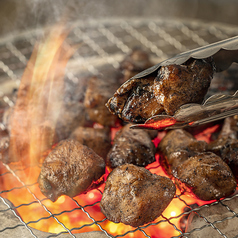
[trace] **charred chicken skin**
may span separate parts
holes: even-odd
[[[82,127],[78,127],[71,133],[70,138],[78,141],[82,144],[85,145],[93,150],[100,156],[105,159],[108,153],[111,148],[111,138],[110,129],[108,128],[98,128]]]
[[[119,222],[136,227],[151,222],[161,215],[165,208],[169,205],[175,194],[175,187],[173,183],[169,178],[156,175],[147,170],[147,169],[130,164],[125,164],[114,169],[108,176],[103,194],[100,205],[102,213],[110,220],[117,223]]]
[[[142,130],[131,130],[130,128],[131,124],[127,124],[129,125],[124,126],[121,130],[117,132],[116,136],[115,136],[113,145],[107,156],[106,163],[107,166],[112,169],[120,165],[127,164],[132,164],[145,167],[147,165],[155,161],[155,147],[152,141],[150,135],[146,131]]]
[[[131,79],[124,83],[115,93],[113,97],[109,99],[106,105],[111,112],[117,115],[123,120],[138,123],[143,122],[150,117],[159,114],[164,114],[173,115],[180,106],[187,103],[201,103],[210,85],[214,70],[214,64],[211,58],[206,59],[190,59],[182,65],[176,65],[162,66],[158,72],[157,78],[155,75],[149,75],[145,78],[135,79]]]
[[[206,201],[218,199],[230,195],[235,191],[236,183],[234,176],[230,168],[219,156],[211,152],[207,152],[207,143],[203,141],[197,141],[192,135],[185,131],[180,129],[179,129],[168,132],[159,145],[159,150],[161,154],[160,159],[162,165],[170,177],[175,179],[181,190],[194,193],[193,194],[198,198]]]
[[[56,201],[61,195],[67,195],[71,197],[87,192],[88,190],[97,186],[97,183],[105,171],[105,164],[104,160],[93,151],[89,148],[83,145],[77,141],[71,139],[62,141],[53,149],[45,160],[42,166],[41,172],[38,179],[39,186],[42,193],[52,201]]]
[[[208,150],[215,153],[216,154],[222,158],[224,162],[226,162],[232,171],[236,179],[237,182],[238,180],[238,146],[237,131],[238,133],[237,120],[233,117],[229,117],[224,120],[224,123],[220,133],[217,139],[211,142],[208,146]]]

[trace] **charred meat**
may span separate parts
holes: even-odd
[[[189,133],[184,130],[180,129],[176,129],[178,130],[173,130],[169,131],[165,137],[162,140],[159,145],[158,149],[161,154],[160,158],[160,162],[165,170],[166,173],[171,175],[176,167],[185,161],[190,157],[195,155],[197,153],[201,152],[205,152],[207,148],[207,143],[203,141],[198,141]]]
[[[182,186],[185,191],[191,192],[199,199],[207,201],[217,199],[231,195],[235,191],[236,187],[236,182],[234,176],[232,172],[226,163],[218,156],[211,152],[203,152],[189,158],[177,167],[173,174],[176,179],[178,179]]]
[[[120,65],[120,69],[121,69],[124,76],[123,82],[125,82],[126,81],[140,72],[152,66],[152,61],[151,63],[150,58],[148,52],[147,52],[142,49],[138,47],[136,47],[129,53],[121,63]]]
[[[195,60],[191,59],[182,65],[176,65],[162,66],[155,80],[154,93],[158,103],[162,105],[165,111],[168,115],[173,115],[178,108],[182,105],[188,103],[201,103],[206,95],[212,79],[214,71],[214,67],[211,58],[207,59]]]
[[[84,105],[86,109],[86,110],[89,120],[93,121],[105,126],[114,126],[117,120],[117,116],[113,115],[109,112],[105,106],[105,104],[110,97],[111,97],[118,86],[118,83],[114,83],[108,80],[106,80],[102,78],[97,77],[93,77],[89,79],[89,81],[88,86],[85,95]]]
[[[138,123],[144,122],[147,119],[155,115],[159,114],[163,112],[163,106],[159,105],[155,97],[154,92],[154,79],[155,78],[151,77],[146,79],[133,79],[123,84],[116,92],[112,98],[110,98],[106,105],[108,107],[109,111],[119,116],[122,120],[127,121]]]
[[[110,129],[108,128],[96,128],[82,127],[78,127],[71,133],[70,138],[78,141],[82,144],[85,145],[90,148],[96,153],[100,156],[105,159],[108,153],[111,148],[111,140]]]
[[[146,131],[136,129],[134,130],[130,129],[131,124],[127,124],[129,125],[124,126],[121,130],[117,132],[116,136],[115,136],[113,145],[107,156],[106,165],[112,169],[120,165],[127,164],[132,164],[145,167],[147,165],[155,161],[155,147],[149,135]]]
[[[238,143],[237,134],[238,130],[237,125],[237,120],[233,117],[229,117],[224,120],[224,123],[220,133],[217,139],[211,142],[208,146],[208,150],[213,152],[222,158],[228,165],[232,171],[237,181],[238,181]]]
[[[117,115],[124,120],[139,123],[143,122],[150,117],[157,114],[164,114],[173,115],[176,110],[182,105],[188,103],[201,103],[210,85],[214,70],[214,66],[213,61],[210,59],[190,59],[182,65],[176,65],[162,66],[158,72],[158,75],[150,75],[145,78],[135,79],[131,79],[126,82],[117,90],[112,98],[110,98],[106,105],[112,113]]]
[[[42,166],[41,172],[38,179],[39,186],[42,193],[51,200],[55,201],[62,195],[67,195],[71,197],[84,193],[98,185],[97,183],[104,173],[105,171],[105,164],[104,160],[93,151],[89,148],[74,140],[64,140],[59,143],[50,153],[46,158]]]
[[[175,187],[173,183],[170,179],[152,173],[144,168],[129,164],[125,164],[114,169],[108,176],[100,205],[102,213],[110,220],[117,223],[119,222],[136,227],[151,222],[161,215],[165,208],[169,205],[175,194]]]
[[[179,188],[188,192],[192,192],[196,197],[202,200],[212,200],[221,198],[232,194],[236,187],[236,182],[233,173],[226,163],[217,155],[211,152],[207,152],[207,143],[203,141],[197,141],[192,135],[185,131],[180,129],[179,129],[168,132],[159,145],[159,149],[161,153],[160,160],[162,165],[167,173],[176,180],[179,185]]]

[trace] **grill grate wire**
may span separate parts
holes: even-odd
[[[80,22],[73,23],[73,28],[68,37],[65,47],[69,44],[73,44],[82,43],[83,45],[73,56],[68,65],[66,72],[66,78],[77,83],[81,68],[93,74],[99,74],[98,65],[108,64],[117,69],[120,61],[127,55],[134,46],[142,46],[149,52],[156,63],[173,56],[181,52],[221,40],[234,36],[238,34],[238,28],[231,26],[206,23],[198,21],[188,21],[155,19],[151,20],[145,19],[141,20],[135,19],[109,19],[111,20],[91,21],[85,26],[84,22]],[[20,186],[16,186],[9,189],[0,191],[0,198],[7,208],[0,211],[2,213],[10,211],[19,219],[20,223],[15,226],[10,226],[0,230],[0,234],[9,229],[13,230],[20,226],[24,226],[33,237],[37,237],[31,227],[31,224],[41,222],[52,218],[65,230],[59,233],[50,234],[46,237],[57,237],[65,233],[75,238],[75,232],[79,232],[87,227],[97,226],[97,230],[101,230],[107,237],[113,237],[110,233],[102,224],[108,219],[104,218],[97,221],[92,212],[86,210],[91,207],[99,206],[99,200],[91,204],[82,205],[75,199],[70,200],[75,204],[75,208],[70,210],[64,210],[58,213],[52,213],[45,204],[49,199],[43,198],[38,198],[34,193],[32,188],[37,186],[37,182],[28,185],[21,177],[27,168],[20,168],[2,163],[0,163],[0,180],[6,177],[17,181]],[[153,222],[145,226],[134,228],[114,237],[127,237],[138,232],[144,235],[144,237],[151,237],[146,228],[153,226],[157,226],[163,223],[167,223],[171,225],[171,229],[178,231],[179,235],[175,237],[189,237],[193,232],[198,231],[210,226],[217,231],[218,237],[228,237],[221,230],[217,228],[217,224],[238,217],[237,213],[224,203],[238,197],[238,193],[231,197],[195,208],[193,208],[182,198],[182,194],[177,194],[174,199],[180,200],[184,205],[191,209],[173,217],[168,217],[162,216],[162,219],[157,222]],[[36,30],[28,31],[23,34],[0,40],[0,95],[6,105],[13,106],[13,102],[6,92],[2,89],[11,82],[10,87],[12,89],[19,86],[21,76],[35,44],[40,37],[44,35],[44,29],[38,29]],[[207,224],[188,232],[184,232],[173,223],[173,219],[182,217],[191,213],[197,213]],[[198,213],[204,207],[209,207],[217,204],[221,204],[229,211],[230,216],[223,219],[212,222]],[[59,219],[60,215],[81,211],[87,216],[91,222],[70,229],[65,226],[63,221]],[[48,215],[28,222],[23,221],[16,211],[24,207],[26,209],[33,205],[37,205],[44,209]],[[4,196],[17,190],[21,190],[32,195],[33,201],[15,206],[9,205]],[[0,122],[0,129],[5,130],[4,125]],[[98,188],[97,191],[101,196],[102,191]]]

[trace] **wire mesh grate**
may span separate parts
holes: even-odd
[[[18,218],[19,223],[0,228],[0,235],[9,230],[15,230],[20,227],[25,227],[32,237],[58,237],[65,234],[74,237],[79,233],[91,231],[101,231],[108,237],[156,237],[164,228],[164,233],[160,237],[167,237],[165,230],[173,230],[173,237],[188,237],[209,227],[216,231],[217,237],[230,237],[218,226],[229,220],[234,220],[238,218],[236,210],[226,203],[237,198],[238,194],[233,195],[232,197],[202,205],[193,206],[194,200],[189,199],[184,195],[177,192],[174,200],[176,205],[187,209],[174,213],[165,214],[151,223],[141,227],[134,228],[127,226],[120,227],[120,224],[111,223],[101,214],[99,205],[104,185],[100,188],[74,198],[63,197],[59,199],[56,209],[52,210],[53,203],[44,197],[39,190],[36,176],[40,169],[40,165],[33,167],[25,167],[15,164],[8,165],[0,162],[0,181],[4,186],[0,193],[0,198],[5,207],[0,211],[3,215],[10,211]],[[99,74],[99,67],[105,64],[117,69],[120,62],[129,51],[136,46],[141,46],[147,50],[155,63],[184,51],[238,35],[238,29],[232,26],[212,24],[196,21],[184,21],[155,19],[151,20],[125,19],[106,19],[98,21],[89,21],[86,26],[84,22],[74,22],[72,29],[68,36],[65,46],[79,44],[80,46],[69,61],[66,71],[66,78],[70,81],[77,83],[81,73],[85,71],[95,74]],[[35,44],[45,33],[45,29],[37,29],[0,40],[0,86],[1,106],[12,106],[13,102],[11,98],[13,90],[19,86],[20,79],[29,59]],[[203,209],[219,205],[225,208],[228,212],[226,217],[212,221],[200,213]],[[181,222],[186,220],[189,214],[194,214],[204,221],[204,225],[194,228],[188,232],[183,229]],[[45,227],[53,223],[49,233],[43,235],[36,232],[39,227]],[[160,167],[159,163],[149,165],[148,169],[152,172],[156,172]],[[22,196],[22,200],[14,201],[17,196]],[[29,181],[29,175],[32,175],[34,170],[34,178]],[[2,122],[0,129],[4,129]],[[34,213],[33,219],[30,213]]]

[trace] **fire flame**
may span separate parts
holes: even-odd
[[[69,229],[80,227],[72,232],[84,232],[96,230],[100,230],[90,216],[96,221],[100,221],[100,226],[107,230],[109,234],[115,235],[129,233],[124,237],[145,237],[141,230],[120,223],[116,224],[105,219],[104,215],[101,213],[99,203],[101,199],[104,185],[85,194],[83,194],[72,199],[66,196],[62,196],[54,203],[44,197],[40,190],[36,181],[39,175],[40,171],[38,164],[43,151],[48,150],[54,141],[55,133],[55,124],[59,114],[62,101],[64,81],[64,70],[69,59],[75,49],[68,47],[67,50],[64,46],[64,42],[67,36],[67,32],[63,31],[63,26],[59,26],[52,30],[44,42],[36,46],[22,78],[17,100],[11,120],[11,126],[10,153],[11,161],[18,162],[11,164],[10,172],[17,168],[16,176],[12,180],[12,173],[1,178],[1,184],[4,184],[5,191],[12,190],[11,192],[1,193],[13,203],[23,220],[32,227],[42,231],[57,233],[65,231],[65,229],[60,223]],[[183,195],[173,199],[173,200],[164,212],[162,216],[155,220],[152,225],[143,227],[144,232],[152,237],[163,238],[179,235],[179,232],[172,228],[170,222],[180,229],[179,223],[185,204],[182,199],[186,200],[186,203],[190,204],[197,203],[199,206],[205,203],[195,198],[188,197]],[[160,166],[158,160],[146,167],[153,173],[166,176]],[[157,145],[160,139],[158,136],[154,143]],[[163,137],[166,133],[161,131],[160,136]],[[112,130],[113,136],[118,128]],[[3,173],[8,171],[5,167]],[[19,169],[22,165],[24,170]],[[12,189],[13,187],[22,189]],[[176,194],[180,194],[178,190]],[[33,218],[35,222],[31,222]]]

